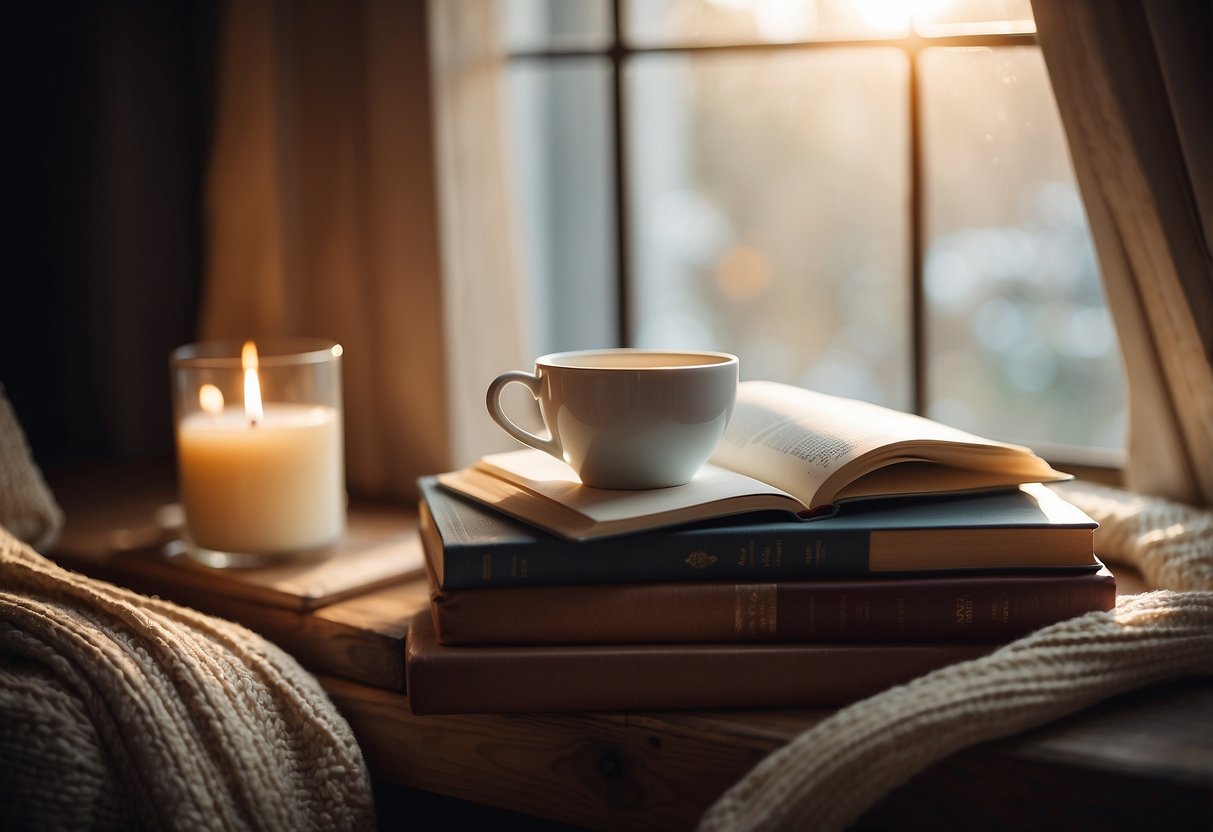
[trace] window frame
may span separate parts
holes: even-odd
[[[512,49],[505,52],[507,62],[549,62],[592,59],[608,61],[610,90],[607,115],[611,123],[609,143],[612,168],[610,180],[615,261],[616,338],[620,347],[632,346],[632,244],[630,239],[628,176],[629,171],[625,119],[626,108],[625,73],[627,64],[639,56],[663,54],[707,54],[786,53],[798,50],[884,48],[899,49],[906,57],[908,69],[906,83],[908,134],[909,245],[908,249],[911,406],[913,413],[925,415],[928,402],[927,310],[925,293],[926,209],[920,58],[925,49],[939,48],[1040,46],[1036,32],[944,34],[922,35],[915,31],[890,37],[676,44],[630,44],[625,32],[626,0],[605,0],[610,20],[605,41],[596,44]],[[1043,454],[1052,451],[1050,458],[1081,478],[1113,485],[1121,484],[1124,451],[1059,444],[1035,449]]]

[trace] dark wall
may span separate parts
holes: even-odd
[[[193,340],[203,259],[202,196],[210,121],[217,8],[212,2],[127,2],[33,3],[6,15],[6,131],[14,222],[10,226],[12,258],[5,267],[0,305],[0,379],[28,435],[37,461],[45,470],[97,459],[127,459],[167,455],[172,452],[167,355],[174,346]]]

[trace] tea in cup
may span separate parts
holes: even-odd
[[[534,372],[510,371],[499,375],[488,387],[487,404],[491,417],[513,438],[567,462],[586,486],[614,489],[647,489],[677,486],[689,482],[714,451],[732,415],[738,381],[738,357],[727,353],[683,350],[603,349],[555,353],[537,358]],[[524,384],[535,398],[549,436],[544,437],[521,428],[504,413],[500,399],[503,389],[510,383]]]

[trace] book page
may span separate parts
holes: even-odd
[[[832,501],[835,488],[877,466],[906,461],[933,461],[932,449],[942,443],[950,447],[949,457],[954,465],[958,449],[982,449],[975,467],[1004,468],[989,454],[1034,458],[1028,449],[979,437],[925,418],[865,402],[824,394],[774,382],[748,381],[739,385],[735,413],[712,459],[712,463],[770,483],[790,493],[812,509]],[[848,465],[862,468],[851,473]],[[834,487],[823,493],[826,483]]]
[[[774,510],[795,513],[804,508],[794,498],[772,485],[731,470],[707,464],[684,486],[634,491],[601,489],[584,486],[568,465],[534,448],[486,455],[471,468],[439,475],[439,482],[496,509],[570,539],[580,539],[761,510]]]
[[[539,451],[524,449],[518,451],[487,455],[477,463],[478,467],[574,510],[597,522],[606,523],[681,510],[749,495],[768,495],[786,497],[778,488],[736,472],[706,464],[688,484],[668,488],[637,490],[616,490],[593,488],[582,485],[575,472],[565,463]]]

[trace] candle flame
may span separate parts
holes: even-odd
[[[224,403],[224,397],[222,392],[217,386],[208,383],[202,385],[199,390],[199,405],[203,412],[210,414],[217,414],[223,411]]]
[[[244,372],[244,401],[246,415],[251,424],[255,425],[263,419],[263,410],[260,384],[257,370],[259,365],[256,347],[252,341],[246,341],[242,348],[241,361]]]

